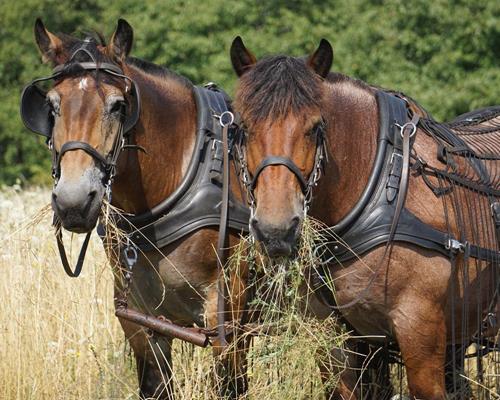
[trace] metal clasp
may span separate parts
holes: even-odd
[[[110,177],[105,185],[105,195],[108,202],[111,203],[112,199],[112,193],[111,189],[112,183],[112,177],[110,173]]]
[[[234,120],[234,115],[232,112],[228,111],[225,111],[218,116],[219,122],[222,127],[228,127],[233,124]]]
[[[445,249],[457,252],[457,251],[463,253],[466,245],[455,239],[450,237],[445,245]]]
[[[129,238],[127,238],[127,243],[124,249],[123,257],[125,262],[127,265],[127,272],[125,278],[128,280],[130,280],[132,273],[133,268],[137,262],[138,256],[137,250],[135,245],[131,242]]]

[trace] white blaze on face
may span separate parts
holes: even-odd
[[[88,85],[87,78],[82,78],[79,83],[79,89],[82,90],[86,91],[88,89]]]

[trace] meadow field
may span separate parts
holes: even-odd
[[[1,400],[54,399],[137,399],[137,383],[134,358],[114,315],[113,302],[113,277],[98,237],[94,233],[81,277],[76,279],[67,277],[61,266],[51,223],[52,214],[49,207],[50,190],[36,188],[24,190],[14,186],[0,190],[0,236],[2,240],[0,255],[0,394]],[[250,386],[249,399],[323,399],[323,389],[314,357],[322,341],[315,326],[304,324],[290,336],[261,340],[254,344],[250,356]],[[214,399],[211,350],[195,348],[177,341],[174,347],[175,381],[179,399]],[[72,244],[71,258],[75,260],[81,238],[76,237]],[[328,339],[335,338],[333,332],[326,332]]]
[[[89,248],[82,275],[77,279],[66,276],[61,265],[52,226],[52,214],[49,204],[50,190],[38,188],[24,189],[13,186],[0,190],[0,235],[2,242],[0,251],[0,400],[90,399],[138,399],[135,359],[114,314],[113,297],[113,275],[99,238],[94,234]],[[321,322],[305,318],[298,310],[299,292],[303,264],[293,263],[286,267],[288,272],[274,272],[269,289],[281,305],[284,299],[287,307],[279,310],[269,300],[267,305],[270,318],[280,314],[280,321],[286,328],[277,336],[254,339],[249,355],[249,388],[248,399],[265,400],[299,399],[324,399],[324,387],[320,379],[316,358],[325,348],[340,347],[348,334],[333,331],[334,320],[329,319]],[[200,349],[179,341],[174,341],[173,361],[175,385],[178,399],[193,400],[217,399],[213,382],[213,360],[210,349]],[[483,358],[485,369],[487,399],[499,398],[494,378],[498,376],[500,361],[498,352]],[[398,379],[399,371],[393,366],[393,383],[396,393],[406,393],[406,378]],[[75,260],[82,238],[67,236],[71,259]],[[468,380],[474,381],[476,377],[476,358],[470,358],[467,363],[470,374]],[[328,385],[336,385],[337,376],[332,374]]]

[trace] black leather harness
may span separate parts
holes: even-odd
[[[321,246],[324,252],[325,262],[336,262],[341,263],[351,260],[381,244],[388,242],[395,211],[395,200],[399,187],[402,170],[402,144],[400,132],[400,127],[408,122],[408,110],[406,101],[394,94],[377,90],[376,97],[379,109],[380,128],[378,139],[378,145],[374,163],[368,183],[360,199],[346,217],[331,229],[342,238],[342,241],[329,242],[326,247]],[[394,235],[394,241],[406,242],[435,251],[447,256],[457,252],[467,250],[470,256],[482,260],[499,259],[500,255],[498,252],[468,243],[462,243],[448,233],[436,229],[422,221],[403,206]]]
[[[166,246],[198,229],[211,226],[218,229],[220,224],[222,191],[223,151],[222,140],[222,127],[214,116],[218,116],[229,110],[229,102],[227,96],[214,86],[207,87],[195,87],[194,92],[197,110],[197,129],[196,140],[192,156],[186,173],[180,185],[169,197],[145,213],[138,215],[120,214],[120,225],[129,235],[130,240],[143,251],[148,251]],[[229,228],[239,232],[248,232],[249,210],[246,206],[236,200],[231,192],[229,196],[228,221]],[[103,228],[101,224],[97,230],[102,236]],[[230,129],[230,143],[233,139],[234,132]]]

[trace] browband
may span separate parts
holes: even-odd
[[[87,70],[104,70],[120,76],[130,80],[131,79],[123,74],[123,70],[118,66],[114,64],[105,62],[101,63],[91,62],[78,62],[77,65],[81,66],[82,69]],[[67,68],[67,64],[62,64],[57,66],[53,70],[53,75],[47,79],[52,78],[64,72],[65,68]]]

